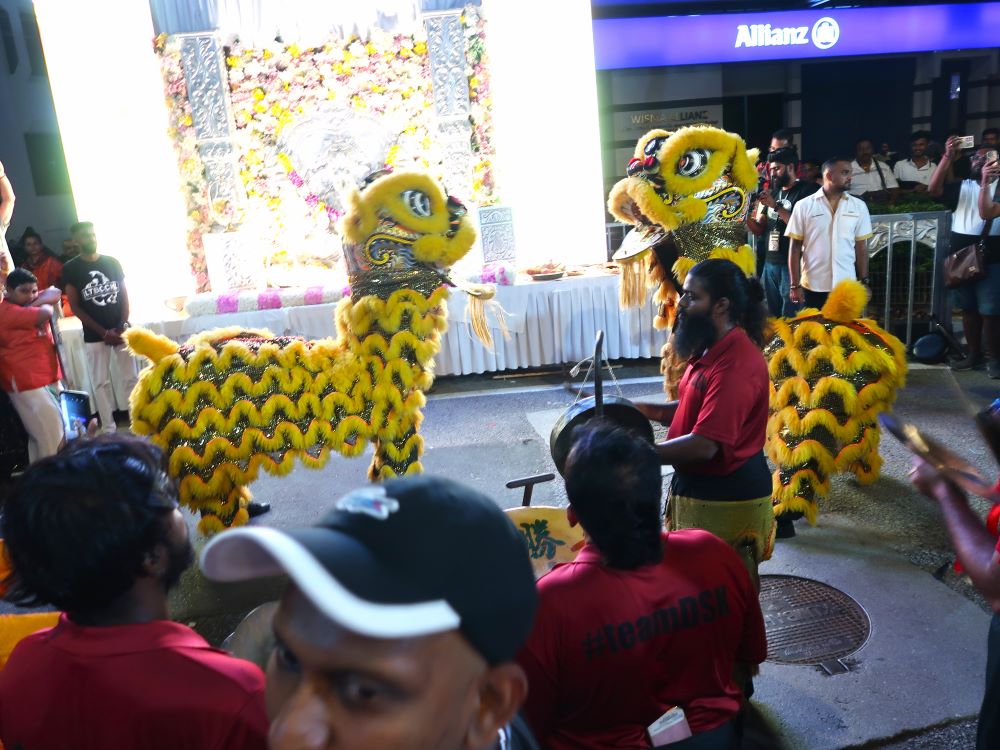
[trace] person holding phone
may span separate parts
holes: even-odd
[[[992,215],[990,205],[997,201],[1000,182],[997,170],[986,169],[989,151],[996,151],[996,146],[980,146],[970,156],[970,178],[947,183],[948,171],[961,152],[962,136],[952,136],[947,140],[945,152],[928,185],[928,193],[953,211],[951,226],[950,251],[954,252],[979,241],[987,214]],[[962,325],[969,353],[967,357],[952,364],[954,370],[979,369],[986,364],[990,379],[1000,379],[1000,220],[993,220],[987,235],[984,256],[987,274],[984,278],[953,290],[955,305],[962,310]],[[985,361],[984,350],[990,350],[990,362]]]
[[[28,454],[31,463],[56,453],[64,437],[62,418],[55,394],[55,387],[60,379],[60,371],[50,326],[53,314],[53,305],[58,303],[61,294],[59,289],[52,287],[39,293],[36,277],[27,269],[15,269],[6,276],[5,299],[0,304],[0,386],[8,395],[28,435]]]

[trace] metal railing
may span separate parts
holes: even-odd
[[[871,304],[876,311],[881,311],[881,327],[892,333],[897,321],[905,321],[905,336],[899,336],[909,350],[913,343],[915,315],[933,317],[950,330],[950,309],[948,305],[947,293],[942,284],[942,265],[949,246],[951,212],[944,211],[876,215],[871,217],[874,233],[868,242],[870,273],[873,291]],[[901,269],[895,266],[901,261],[905,264]]]

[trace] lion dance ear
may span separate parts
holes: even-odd
[[[353,187],[345,197],[346,212],[340,226],[342,235],[348,243],[355,245],[362,244],[375,230],[378,220],[373,207],[367,202],[362,200],[361,193]]]
[[[746,149],[745,143],[740,137],[735,137],[735,148],[732,161],[732,173],[734,180],[746,190],[751,191],[757,187],[758,175],[756,169],[756,164],[759,153],[758,149]]]

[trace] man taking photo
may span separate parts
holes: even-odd
[[[799,308],[789,297],[788,255],[790,240],[785,233],[794,205],[820,188],[817,184],[798,180],[797,175],[796,153],[793,148],[785,147],[769,153],[767,159],[771,189],[762,193],[758,201],[766,208],[766,219],[758,222],[750,221],[751,229],[762,233],[766,240],[766,255],[761,279],[769,312],[774,317],[793,317]]]

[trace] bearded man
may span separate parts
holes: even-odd
[[[662,464],[674,465],[668,513],[669,529],[705,528],[733,545],[743,558],[755,581],[758,562],[769,557],[773,539],[772,482],[763,451],[768,416],[769,384],[767,364],[762,353],[766,315],[763,290],[758,280],[746,277],[733,262],[711,258],[695,265],[685,278],[672,345],[677,355],[689,361],[679,385],[678,400],[664,404],[640,403],[635,404],[647,418],[669,426],[668,439],[656,446]]]

